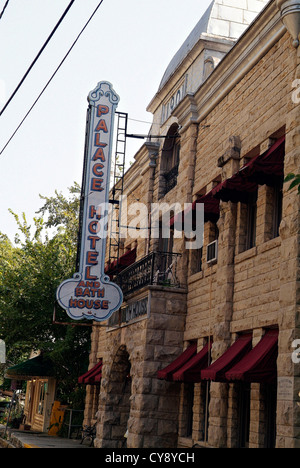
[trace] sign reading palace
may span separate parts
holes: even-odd
[[[109,194],[109,182],[110,176],[114,117],[119,100],[110,83],[102,82],[89,94],[88,99],[89,103],[86,148],[83,179],[84,191],[84,198],[79,271],[73,278],[65,281],[60,285],[57,291],[57,301],[72,319],[79,320],[84,318],[99,321],[108,320],[115,311],[119,309],[123,301],[123,295],[121,289],[106,276],[104,271],[107,234],[107,225]]]

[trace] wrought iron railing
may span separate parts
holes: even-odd
[[[177,277],[177,268],[178,260],[181,255],[179,254],[159,252],[155,252],[150,254],[136,262],[132,265],[119,273],[115,280],[118,283],[122,290],[124,295],[127,295],[141,289],[146,286],[153,285],[158,285],[168,287],[181,287]]]
[[[177,182],[179,166],[178,165],[173,168],[168,173],[164,174],[165,182],[165,194],[166,194],[172,190],[177,184]]]

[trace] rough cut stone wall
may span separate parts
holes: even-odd
[[[182,290],[172,290],[166,291],[153,286],[149,293],[150,317],[133,324],[114,330],[107,331],[103,328],[95,329],[93,333],[91,360],[94,359],[93,365],[102,358],[104,362],[98,407],[93,407],[94,399],[90,387],[87,392],[85,423],[94,418],[93,411],[98,411],[97,419],[98,423],[97,438],[95,442],[96,447],[120,448],[125,440],[123,436],[128,428],[128,435],[127,446],[136,448],[167,447],[176,447],[178,430],[179,392],[181,387],[157,379],[157,371],[163,368],[175,359],[182,351],[186,309],[186,293]],[[126,361],[130,366],[130,381],[125,388],[126,374]]]
[[[277,446],[289,447],[299,443],[294,437],[299,415],[297,407],[299,371],[291,364],[292,341],[297,337],[297,291],[299,287],[296,282],[299,275],[299,202],[295,190],[290,193],[285,185],[283,208],[284,213],[278,238],[270,239],[269,230],[272,219],[268,218],[268,189],[260,186],[258,197],[256,248],[238,253],[239,234],[238,229],[239,215],[236,204],[222,203],[221,218],[218,224],[220,229],[219,250],[214,301],[214,336],[213,359],[219,357],[227,348],[237,332],[253,330],[257,343],[262,335],[262,328],[278,325],[280,330],[278,369],[279,378],[287,378],[294,381],[295,389],[290,395],[278,395]],[[296,54],[291,45],[290,37],[287,33],[233,90],[207,117],[205,124],[210,126],[199,131],[194,194],[198,193],[213,179],[217,180],[220,170],[217,166],[217,160],[228,149],[228,140],[231,135],[239,136],[241,143],[241,167],[245,157],[259,146],[261,152],[266,150],[269,137],[286,133],[286,147],[285,174],[299,171],[299,107],[292,103],[291,88],[296,75]],[[223,384],[213,383],[211,391],[210,416],[210,443],[214,446],[228,446],[231,434],[228,428],[228,391]],[[205,272],[197,281],[189,280],[187,327],[192,323],[194,336],[200,337],[207,333],[205,322],[205,309],[203,316],[199,305],[199,322],[195,318],[194,298],[198,289],[202,304],[208,303],[208,298],[202,296],[206,287]],[[251,439],[254,447],[264,443],[258,437],[262,430],[262,426],[252,424]],[[230,177],[237,167],[223,169],[222,179]],[[252,404],[255,395],[253,385]]]

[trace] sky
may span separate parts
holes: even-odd
[[[100,81],[110,81],[121,99],[117,111],[128,113],[128,133],[148,134],[153,116],[145,110],[156,93],[163,75],[169,63],[208,7],[212,0],[103,0],[102,5],[62,66],[20,129],[0,156],[0,231],[13,240],[18,227],[9,209],[20,215],[24,212],[30,223],[43,203],[39,196],[54,196],[55,190],[67,194],[74,181],[81,183],[87,102],[87,97]],[[33,61],[71,0],[10,0],[0,22],[0,108],[2,109]],[[79,33],[101,0],[76,0],[65,19],[20,89],[0,118],[0,153],[64,57]],[[126,159],[132,161],[141,144],[141,140],[128,140]],[[6,1],[0,0],[0,15]]]

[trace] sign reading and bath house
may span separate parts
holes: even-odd
[[[65,281],[60,285],[57,291],[57,299],[59,304],[73,320],[90,319],[101,322],[109,319],[114,312],[119,309],[123,301],[122,291],[117,285],[111,282],[104,272],[107,231],[107,220],[109,197],[109,183],[110,175],[114,116],[119,100],[110,83],[102,82],[88,96],[89,106],[84,177],[84,201],[79,272],[75,274],[73,278]]]

